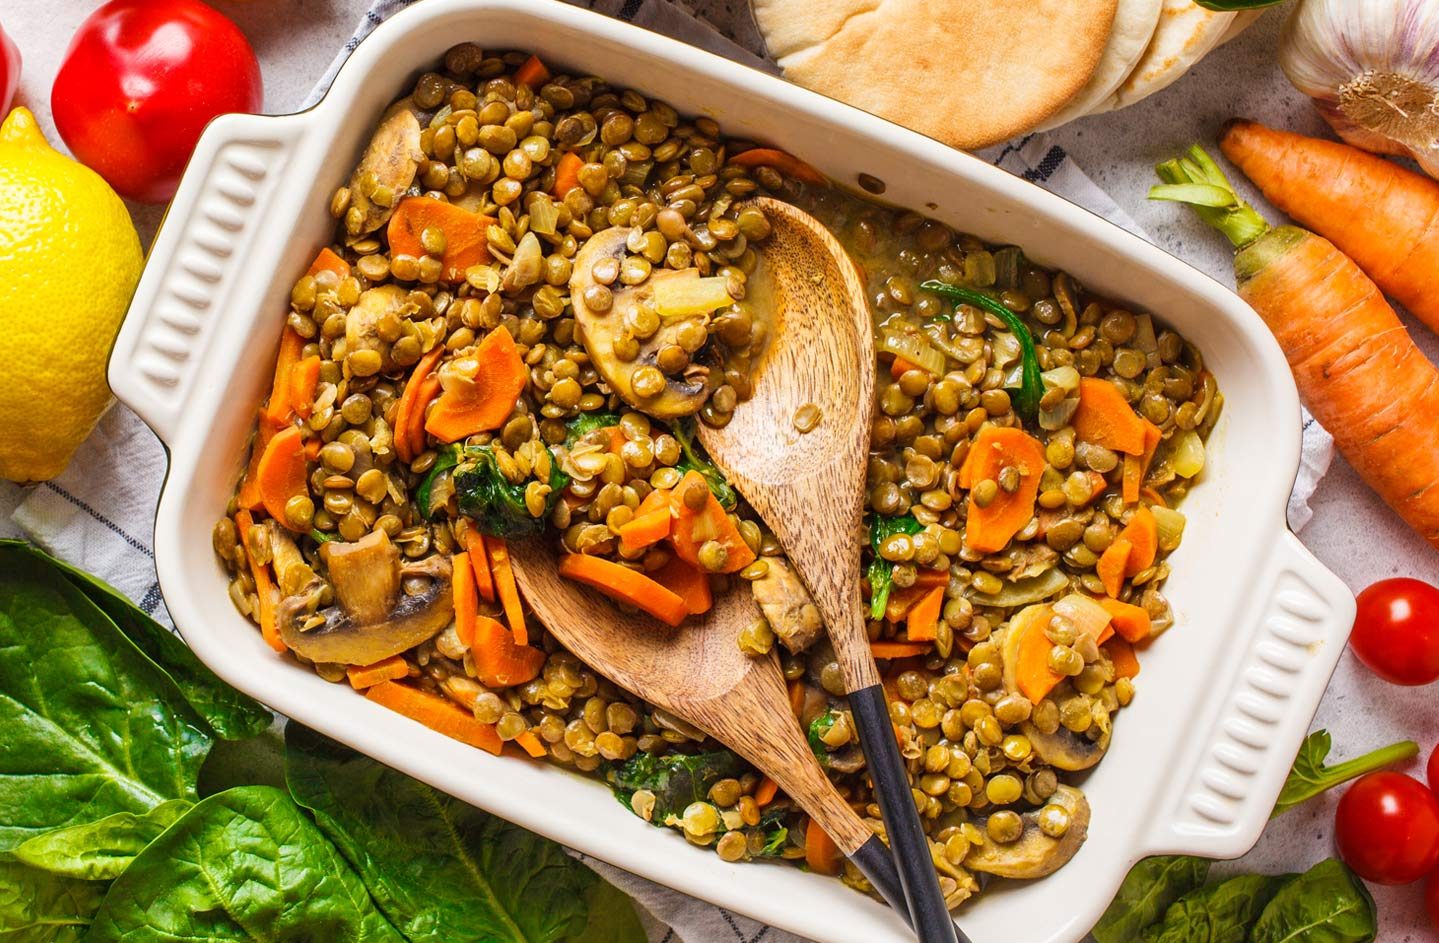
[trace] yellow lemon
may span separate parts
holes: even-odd
[[[98,174],[51,148],[28,109],[16,107],[0,126],[0,477],[19,482],[49,479],[59,474],[111,400],[106,378],[107,357],[143,267],[140,243],[125,205]]]

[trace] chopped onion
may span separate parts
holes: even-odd
[[[877,349],[882,352],[887,352],[901,358],[934,375],[942,375],[945,371],[945,362],[944,355],[933,347],[926,335],[915,333],[904,333],[894,328],[883,328],[876,342]]]
[[[993,594],[976,594],[970,599],[975,605],[996,608],[1011,608],[1041,602],[1066,589],[1070,580],[1059,567],[1053,567],[1040,574],[1015,581],[1005,581],[1000,591]]]
[[[1195,431],[1189,430],[1176,437],[1171,454],[1171,465],[1175,473],[1185,478],[1193,478],[1204,469],[1206,455],[1204,443]]]
[[[994,286],[1001,291],[1014,289],[1019,286],[1021,262],[1023,258],[1022,250],[1016,246],[1009,246],[997,250],[994,254],[995,275]]]
[[[1171,551],[1178,547],[1181,541],[1186,522],[1184,515],[1176,510],[1153,505],[1150,509],[1157,526],[1158,544],[1162,550]]]
[[[1079,399],[1076,395],[1067,397],[1052,407],[1041,407],[1038,414],[1038,420],[1041,428],[1047,431],[1057,431],[1070,424],[1079,404]]]
[[[1050,388],[1059,388],[1064,390],[1068,393],[1078,390],[1081,378],[1079,373],[1074,367],[1065,365],[1041,374],[1046,386]]]
[[[1097,641],[1100,635],[1109,624],[1112,618],[1109,612],[1092,598],[1078,594],[1068,594],[1053,605],[1054,612],[1071,620],[1080,634],[1090,636]]]
[[[559,215],[557,207],[547,194],[538,193],[529,203],[530,231],[543,235],[555,235]]]
[[[1135,347],[1146,354],[1146,365],[1149,370],[1161,366],[1162,362],[1159,354],[1156,334],[1151,316],[1147,314],[1138,314],[1136,318],[1136,329],[1133,341]]]
[[[671,277],[654,279],[652,283],[656,311],[662,317],[674,317],[706,314],[735,302],[728,292],[728,279],[723,276],[707,277]]]
[[[993,366],[1003,370],[1007,365],[1021,361],[1022,349],[1019,340],[1013,333],[1000,331],[994,334],[991,342],[992,360]]]

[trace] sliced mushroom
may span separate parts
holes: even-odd
[[[361,235],[378,229],[388,221],[395,207],[412,184],[420,161],[424,159],[421,143],[421,126],[406,98],[392,106],[383,117],[348,183],[351,203],[346,219],[346,230],[352,235]]]
[[[971,849],[963,863],[967,869],[1009,878],[1026,879],[1042,877],[1052,873],[1069,861],[1086,839],[1091,809],[1081,790],[1061,784],[1049,800],[1049,804],[1063,809],[1070,818],[1069,828],[1058,838],[1052,838],[1040,828],[1039,818],[1043,810],[1038,809],[1023,813],[1020,817],[1023,825],[1019,838],[1012,842],[1000,844],[988,838],[985,819],[975,823],[985,835],[984,843]]]
[[[1044,762],[1057,769],[1067,771],[1078,771],[1091,768],[1101,760],[1106,752],[1111,740],[1111,733],[1108,729],[1096,740],[1091,740],[1087,735],[1074,733],[1061,725],[1054,733],[1046,734],[1039,730],[1032,722],[1026,721],[1021,726],[1021,731],[1029,740],[1034,753]]]
[[[315,591],[319,585],[319,579],[315,572],[298,548],[290,534],[271,518],[266,523],[271,551],[271,563],[282,596],[295,596]]]
[[[628,228],[616,226],[591,236],[576,256],[570,283],[572,307],[587,351],[593,363],[610,387],[632,406],[655,418],[674,419],[698,412],[712,390],[715,372],[707,365],[694,362],[678,376],[665,375],[666,387],[655,396],[641,397],[634,389],[633,376],[642,367],[656,367],[660,349],[676,343],[682,325],[705,319],[703,315],[662,319],[654,334],[638,344],[638,354],[626,361],[614,352],[617,339],[632,336],[625,322],[630,312],[652,306],[655,279],[694,277],[694,272],[659,271],[638,286],[625,287],[615,282],[611,307],[604,311],[594,311],[586,302],[586,291],[598,284],[592,272],[596,263],[608,258],[620,264],[627,255]]]
[[[401,564],[399,554],[384,531],[377,531],[354,543],[329,543],[323,547],[336,604],[315,613],[316,592],[286,597],[278,607],[277,622],[282,639],[296,654],[313,662],[368,665],[402,652],[432,638],[449,624],[453,614],[452,571],[449,557],[437,554],[416,563]],[[417,593],[404,592],[405,584],[415,582],[422,587]]]
[[[397,321],[402,317],[401,312],[408,299],[408,292],[396,285],[381,285],[362,292],[356,304],[346,313],[345,328],[345,350],[347,355],[360,350],[373,350],[380,354],[381,360],[380,372],[388,372],[395,366],[391,358],[391,345],[382,339],[380,327],[381,321],[392,315]]]
[[[764,576],[751,582],[751,590],[764,615],[782,644],[792,653],[799,653],[807,649],[821,633],[823,626],[817,607],[788,561],[780,557],[766,557],[765,562],[769,568]]]

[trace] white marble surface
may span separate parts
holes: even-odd
[[[1113,115],[1079,121],[1060,130],[1058,136],[1077,161],[1165,248],[1229,284],[1229,256],[1221,240],[1172,207],[1145,202],[1153,165],[1196,141],[1211,142],[1223,121],[1236,114],[1311,133],[1319,133],[1322,124],[1272,63],[1281,13],[1271,12],[1252,31],[1209,57],[1183,81],[1138,106]],[[1314,497],[1315,518],[1301,535],[1307,546],[1356,590],[1381,577],[1406,574],[1439,584],[1439,555],[1411,532],[1370,493],[1340,457]],[[262,59],[266,111],[283,112],[299,104],[363,12],[367,0],[214,0],[214,5],[240,23]],[[1439,738],[1439,711],[1435,710],[1435,689],[1400,689],[1378,680],[1346,654],[1314,723],[1332,730],[1339,758],[1400,738],[1415,738],[1427,752]],[[0,21],[20,47],[25,65],[19,101],[34,110],[53,137],[48,112],[49,86],[72,31],[96,3],[77,0],[3,0]],[[1276,821],[1241,866],[1270,871],[1302,869],[1332,852],[1333,797],[1313,803]],[[1420,887],[1374,889],[1381,910],[1383,943],[1405,943],[1436,939],[1423,914]],[[744,0],[699,0],[693,4],[727,27]],[[0,488],[0,535],[13,533],[8,514],[22,494],[8,483]],[[146,243],[162,215],[160,207],[132,207]],[[1439,359],[1439,340],[1419,328],[1414,336],[1432,357]]]

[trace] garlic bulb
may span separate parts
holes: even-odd
[[[1353,145],[1374,152],[1415,158],[1431,176],[1439,177],[1439,0],[1301,0],[1288,20],[1281,42],[1280,65],[1293,84],[1316,101],[1319,111],[1339,135]]]

